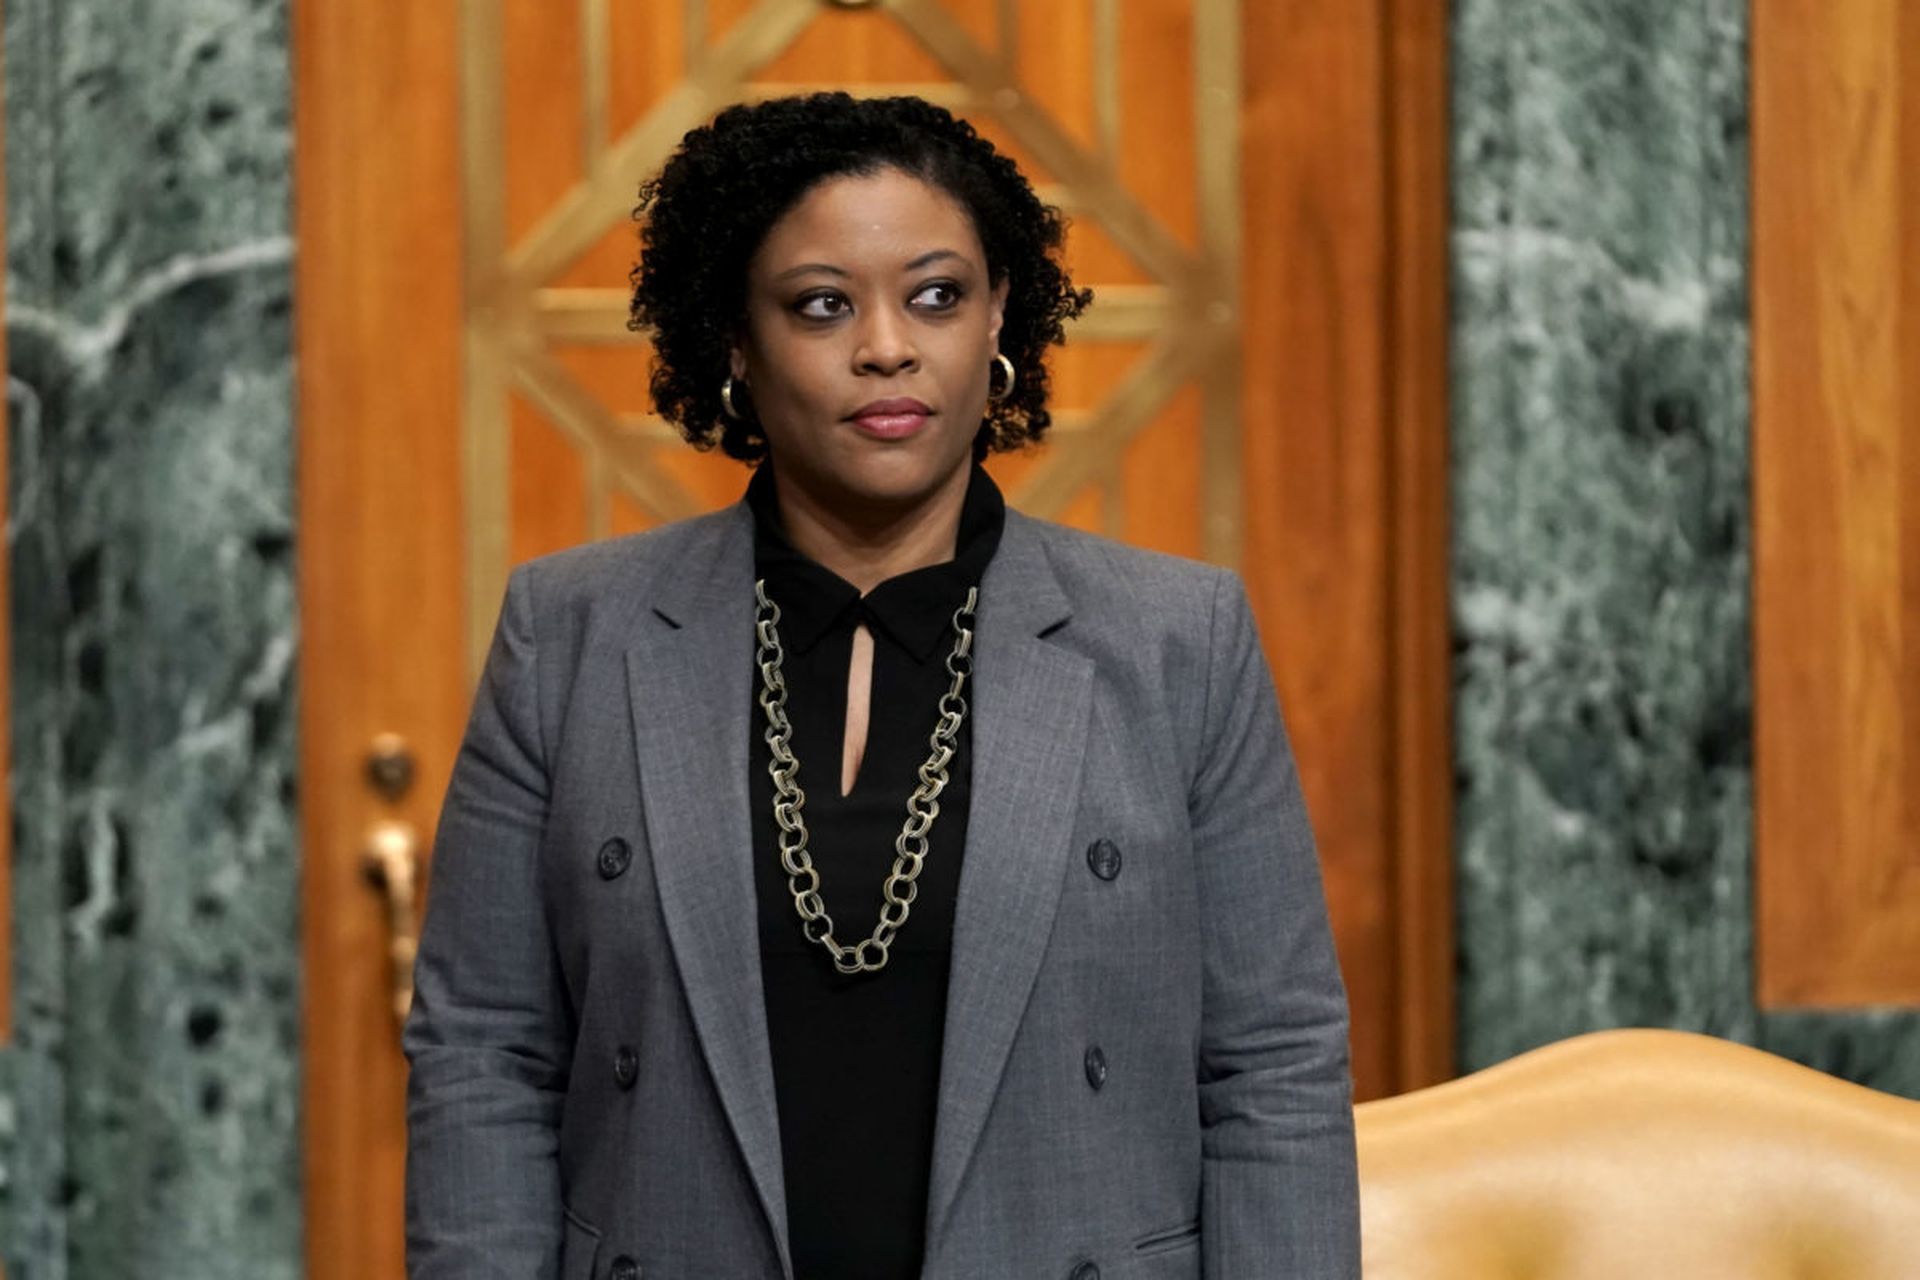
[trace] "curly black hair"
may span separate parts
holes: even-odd
[[[992,283],[1009,282],[998,346],[1019,372],[1011,394],[991,403],[974,447],[976,458],[1038,441],[1050,424],[1045,349],[1064,340],[1063,325],[1092,302],[1091,290],[1075,289],[1058,259],[1066,223],[1059,211],[1041,201],[1016,165],[964,120],[919,97],[859,98],[833,91],[732,106],[688,133],[658,175],[642,184],[633,216],[641,225],[641,257],[631,273],[630,330],[652,329],[657,358],[650,385],[655,406],[693,444],[751,463],[766,456],[766,442],[752,425],[725,416],[719,394],[728,366],[729,345],[745,322],[747,265],[773,224],[824,178],[896,168],[950,193],[967,210],[981,239]]]

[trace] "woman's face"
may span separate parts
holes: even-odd
[[[966,209],[945,192],[895,168],[831,178],[813,188],[773,226],[748,266],[746,324],[731,357],[732,374],[744,384],[784,488],[799,485],[811,501],[838,511],[883,514],[926,501],[945,485],[962,485],[987,402],[989,364],[995,354],[1007,288],[990,286],[983,247]]]

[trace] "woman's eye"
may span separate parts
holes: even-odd
[[[847,306],[847,301],[843,296],[836,293],[818,293],[802,298],[795,307],[798,313],[808,318],[823,319],[833,318],[843,313]]]
[[[957,285],[949,281],[937,281],[924,286],[914,296],[914,300],[936,310],[944,310],[956,305],[961,296],[961,291]]]

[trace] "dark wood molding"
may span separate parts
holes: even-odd
[[[1444,0],[1292,0],[1243,9],[1245,60],[1244,461],[1248,547],[1261,549],[1244,567],[1282,697],[1320,847],[1352,1013],[1355,1090],[1362,1099],[1406,1091],[1453,1075],[1454,1038],[1447,419],[1447,26]]]
[[[1448,6],[1444,0],[1389,0],[1385,33],[1388,224],[1386,411],[1390,440],[1387,515],[1389,523],[1392,736],[1390,749],[1393,813],[1391,828],[1398,950],[1397,1086],[1408,1091],[1455,1075],[1455,964],[1450,599],[1449,339],[1449,166]]]

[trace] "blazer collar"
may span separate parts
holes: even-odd
[[[709,623],[739,608],[738,578],[745,576],[747,596],[746,613],[751,616],[751,589],[753,516],[744,500],[691,521],[687,529],[689,547],[666,551],[671,560],[651,585],[652,609],[673,628]]]
[[[681,571],[663,573],[650,587],[653,611],[675,628],[691,624],[707,625],[742,611],[751,618],[755,518],[745,499],[690,522],[691,545],[675,556]],[[982,579],[983,610],[990,590],[998,599],[992,603],[1009,631],[1041,637],[1070,619],[1072,606],[1059,582],[1045,548],[1046,524],[1007,506],[999,544]]]
[[[699,520],[651,590],[652,619],[642,610],[626,657],[643,810],[666,925],[701,1045],[790,1279],[785,1193],[756,925],[748,783],[753,625],[753,517],[743,501]],[[930,1257],[976,1147],[1043,953],[1060,895],[1076,814],[1092,687],[1091,661],[1044,638],[1068,622],[1073,610],[1048,558],[1046,525],[1009,509],[999,547],[982,580],[976,619],[972,799],[957,906],[927,1218]]]
[[[788,650],[804,654],[848,616],[883,630],[923,664],[952,640],[952,615],[970,587],[977,586],[997,547],[1004,524],[1004,501],[997,486],[978,461],[972,465],[960,512],[955,554],[948,560],[893,575],[863,594],[856,586],[791,545],[779,510],[772,464],[763,464],[750,481],[744,499],[755,518],[755,573],[766,581],[768,594],[780,608],[780,633]]]

